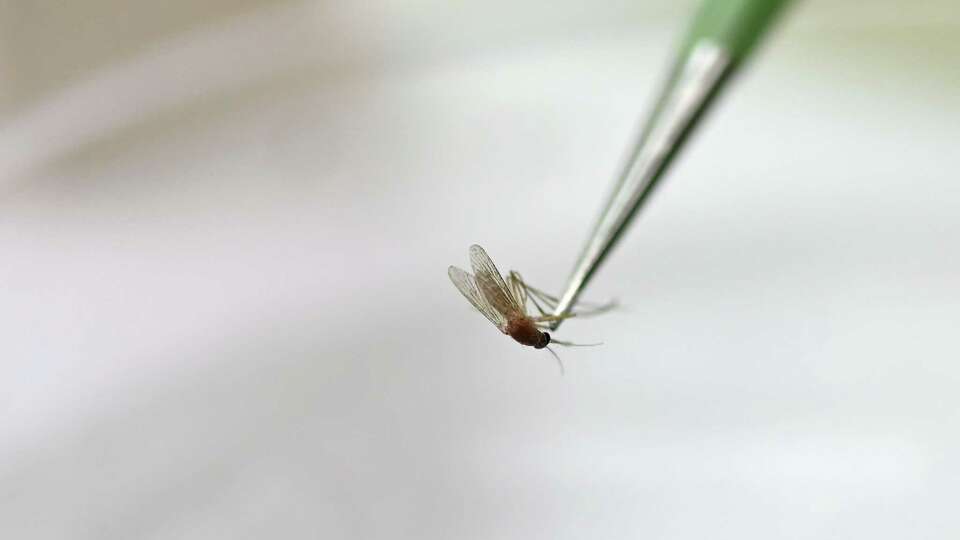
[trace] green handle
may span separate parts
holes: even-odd
[[[711,41],[723,47],[730,55],[733,62],[738,63],[745,58],[780,10],[787,4],[790,0],[704,0],[684,41],[681,58],[685,57],[699,42]]]

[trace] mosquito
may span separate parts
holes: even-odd
[[[510,271],[505,281],[484,249],[477,244],[469,247],[470,260],[474,275],[454,266],[449,267],[448,274],[454,285],[471,304],[503,333],[524,345],[540,349],[546,348],[557,360],[563,372],[563,365],[556,353],[547,346],[551,343],[564,346],[588,346],[600,344],[578,344],[554,339],[544,330],[552,322],[578,316],[592,315],[606,311],[615,306],[612,302],[586,311],[555,315],[549,314],[543,307],[553,310],[556,306],[557,299],[525,283],[519,273]],[[526,307],[528,298],[540,312],[539,316],[528,315]]]

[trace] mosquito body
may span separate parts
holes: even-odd
[[[449,267],[448,274],[452,282],[467,300],[504,334],[508,335],[519,343],[539,349],[546,348],[556,356],[548,346],[552,343],[568,346],[577,344],[552,339],[546,330],[551,322],[586,314],[573,312],[562,315],[550,315],[544,308],[554,309],[557,299],[525,283],[517,272],[511,271],[505,280],[483,248],[473,244],[469,249],[470,260],[474,275],[454,266]],[[541,315],[528,315],[526,307],[528,299],[534,304]],[[613,305],[605,305],[591,310],[589,315],[608,310]]]

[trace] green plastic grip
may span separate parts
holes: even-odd
[[[733,62],[738,63],[746,58],[752,48],[776,16],[790,0],[704,0],[684,41],[681,58],[685,57],[697,44],[706,41],[711,41],[725,48],[730,55]]]

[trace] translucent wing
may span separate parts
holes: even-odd
[[[512,294],[492,261],[483,248],[478,245],[472,245],[469,249],[471,264],[474,271],[476,284],[482,296],[488,304],[502,314],[507,319],[525,316],[525,309]]]
[[[502,331],[505,329],[507,322],[505,317],[498,311],[489,305],[480,292],[474,276],[457,267],[450,266],[448,270],[448,274],[452,282],[465,298],[492,323]]]

